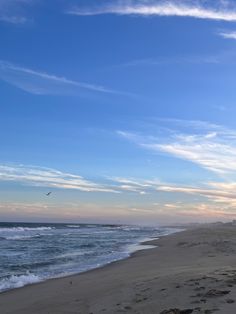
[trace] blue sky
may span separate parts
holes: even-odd
[[[76,221],[159,224],[182,222],[228,220],[235,218],[236,158],[235,96],[236,44],[236,6],[234,1],[149,0],[103,1],[56,0],[52,2],[41,0],[0,0],[0,36],[1,40],[0,59],[0,144],[0,221]],[[54,192],[50,197],[44,196],[49,190]]]

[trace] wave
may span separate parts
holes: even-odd
[[[134,251],[140,249],[138,243],[149,240],[154,237],[156,238],[172,231],[168,229],[143,228],[138,226],[120,225],[104,225],[82,224],[70,222],[63,224],[49,224],[45,223],[37,224],[0,224],[0,249],[2,257],[0,263],[0,292],[3,291],[22,287],[26,285],[46,280],[50,278],[61,277],[85,271],[128,257]],[[147,248],[142,245],[141,249]]]
[[[42,236],[40,235],[24,236],[17,235],[15,236],[2,237],[2,239],[9,240],[27,240],[33,238],[38,238]]]
[[[43,231],[55,229],[54,227],[15,227],[9,228],[5,227],[7,228],[0,228],[0,232],[17,232],[34,231]]]
[[[84,252],[84,251],[82,252],[77,252],[71,253],[67,253],[56,256],[55,260],[56,259],[58,259],[71,258],[79,256],[82,256],[86,254],[84,253],[89,254],[87,253],[92,253],[92,251],[88,251]]]
[[[143,230],[143,228],[138,226],[122,226],[118,228],[124,231],[139,231]]]
[[[24,286],[28,284],[36,283],[42,281],[43,279],[36,275],[29,273],[28,273],[24,275],[11,275],[11,276],[0,280],[0,292],[16,288],[19,288]]]

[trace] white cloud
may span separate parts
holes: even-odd
[[[28,20],[24,14],[24,8],[29,5],[32,4],[32,0],[0,0],[0,21],[9,23],[14,24],[22,24],[26,22]]]
[[[236,200],[236,194],[232,192],[226,191],[223,189],[200,188],[194,187],[185,187],[169,185],[170,186],[164,185],[157,187],[157,190],[165,192],[178,193],[193,194],[203,196],[215,201],[222,198],[232,200]]]
[[[232,182],[208,182],[201,186],[185,186],[170,184],[164,184],[157,180],[150,180],[130,178],[115,178],[104,184],[93,182],[77,175],[52,169],[20,165],[0,165],[0,181],[7,181],[20,182],[27,185],[61,189],[72,189],[85,192],[106,192],[110,193],[129,192],[135,192],[140,194],[151,193],[151,201],[156,193],[162,193],[159,203],[149,204],[147,199],[145,204],[140,204],[138,200],[133,199],[131,204],[127,205],[103,204],[86,204],[82,202],[74,203],[57,204],[53,198],[47,199],[47,203],[36,203],[2,202],[0,205],[0,212],[8,214],[20,214],[37,216],[48,215],[56,216],[71,217],[98,217],[101,212],[111,217],[113,214],[118,217],[124,217],[129,218],[129,214],[148,215],[150,219],[155,219],[172,217],[174,219],[180,218],[192,220],[194,216],[199,219],[215,219],[219,218],[226,219],[235,218],[236,196],[234,192],[236,183]],[[177,194],[178,195],[165,198],[165,193]],[[191,203],[183,194],[193,196]]]
[[[164,57],[161,56],[153,58],[141,59],[132,60],[122,64],[115,66],[118,67],[129,67],[148,66],[152,66],[150,67],[157,66],[166,65],[197,64],[217,64],[221,62],[220,56],[218,55],[212,55],[206,56],[202,55],[196,56],[192,56],[182,55],[184,56]]]
[[[228,220],[235,219],[236,215],[236,213],[233,208],[225,208],[221,206],[218,206],[214,204],[204,203],[199,203],[195,205],[191,204],[185,204],[182,208],[175,212],[175,215],[179,215],[183,217],[185,216],[190,217],[196,217],[197,221],[204,221],[211,219],[211,221],[215,221],[218,219],[222,221],[223,220],[227,221]]]
[[[116,189],[125,192],[135,192],[141,194],[148,194],[155,195],[156,192],[169,193],[180,194],[184,194],[196,196],[206,199],[207,204],[211,204],[220,203],[228,208],[235,207],[236,205],[236,193],[235,195],[236,183],[234,182],[206,182],[205,184],[201,184],[201,186],[184,186],[172,184],[164,183],[158,180],[150,180],[130,178],[110,178],[115,183]],[[184,207],[185,202],[185,197],[181,196],[181,198],[184,202],[175,201],[174,203],[169,202],[167,203],[154,203],[153,205],[157,206],[163,209],[176,209]],[[194,201],[191,205],[194,206]]]
[[[230,143],[219,140],[216,138],[211,138],[207,136],[201,136],[188,136],[182,137],[170,143],[166,144],[143,144],[148,148],[155,150],[164,152],[179,158],[187,160],[197,164],[211,171],[219,173],[228,173],[232,172],[236,170],[236,146],[231,145]]]
[[[227,21],[236,21],[236,10],[233,5],[233,2],[229,2],[228,5],[223,5],[221,1],[216,1],[207,5],[206,1],[199,1],[194,3],[189,1],[179,1],[175,0],[169,1],[155,1],[151,0],[143,1],[140,0],[136,1],[114,1],[104,5],[89,7],[80,7],[76,6],[69,10],[67,13],[75,15],[80,15],[84,16],[105,14],[128,15],[151,16],[171,16],[188,17],[202,19],[220,20]]]
[[[26,18],[22,16],[23,17],[19,16],[12,16],[4,15],[0,15],[0,21],[9,23],[14,24],[22,24],[26,22],[27,20]]]
[[[171,132],[157,136],[140,134],[136,132],[118,131],[118,134],[126,139],[134,142],[144,148],[157,152],[163,152],[173,156],[196,164],[211,171],[222,174],[231,173],[235,172],[236,168],[236,131],[227,129],[213,124],[199,121],[189,121],[167,120],[171,126],[169,126]]]
[[[82,177],[78,175],[63,172],[53,169],[39,167],[20,165],[0,165],[0,181],[8,181],[21,182],[30,185],[37,186],[41,186],[45,187],[54,188],[78,190],[86,192],[108,192],[119,193],[116,191],[112,188],[105,186],[102,184],[97,183],[87,180]]]
[[[166,216],[170,216],[174,219],[179,216],[183,219],[189,218],[190,222],[195,216],[198,222],[211,219],[212,221],[221,220],[226,220],[235,219],[236,215],[236,196],[233,191],[229,192],[227,184],[223,187],[221,187],[221,183],[217,184],[216,182],[216,186],[212,186],[212,183],[208,183],[205,187],[186,187],[174,185],[163,185],[158,187],[158,190],[165,193],[172,193],[179,194],[177,198],[181,198],[181,202],[177,201],[173,201],[172,203],[161,204],[161,203],[154,204],[157,209],[157,213],[161,213]],[[182,194],[188,194],[202,197],[202,199],[196,198],[191,201],[189,199],[185,199]]]
[[[181,206],[181,205],[174,203],[165,203],[163,206],[166,208],[175,209],[182,207]]]
[[[10,63],[4,61],[0,61],[0,79],[4,80],[10,84],[30,93],[39,95],[54,94],[81,94],[85,92],[112,93],[117,93],[110,89],[105,88],[105,87],[76,81],[68,79],[64,77],[57,76],[43,72],[33,70],[28,68],[16,66]]]
[[[24,213],[30,214],[44,211],[48,211],[47,210],[52,208],[52,205],[49,205],[45,203],[38,203],[34,202],[30,203],[9,202],[1,202],[0,206],[0,210],[7,210],[10,214],[10,212],[15,213],[19,212],[24,211]]]
[[[138,193],[141,195],[145,195],[154,190],[156,186],[160,184],[160,181],[158,180],[142,180],[134,178],[127,178],[115,177],[111,177],[110,180],[116,184],[116,188],[124,192],[133,192]]]
[[[225,31],[217,33],[222,37],[226,39],[232,39],[236,40],[236,31]]]
[[[220,131],[224,130],[224,132],[229,132],[229,130],[219,125],[208,121],[196,120],[187,120],[179,119],[167,118],[163,118],[161,119],[157,119],[157,121],[171,124],[171,125],[188,129],[189,128],[196,130],[198,130],[200,129],[204,131],[214,131],[218,130]],[[233,133],[236,134],[236,132]]]

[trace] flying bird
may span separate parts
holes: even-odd
[[[49,195],[53,192],[49,192],[45,195],[47,196],[51,196]]]

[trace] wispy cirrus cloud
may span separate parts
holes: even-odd
[[[171,193],[176,193],[194,195],[203,197],[210,200],[214,202],[225,202],[232,203],[236,204],[236,196],[235,192],[236,184],[235,182],[217,182],[219,181],[211,182],[205,182],[200,185],[196,186],[184,186],[177,184],[164,183],[159,180],[150,180],[130,178],[115,178],[111,179],[120,190],[137,192],[137,193],[143,194],[139,192],[152,193],[158,192]],[[168,208],[173,208],[173,203],[168,203],[164,206]],[[181,205],[178,204],[178,208],[179,207],[183,206]],[[175,207],[177,207],[175,203]]]
[[[64,77],[54,75],[39,71],[37,71],[24,67],[17,66],[8,62],[2,61],[0,59],[0,79],[23,90],[32,94],[40,95],[55,94],[74,94],[83,95],[87,92],[93,92],[111,94],[116,93],[120,93],[111,89],[101,86],[86,83],[68,79]]]
[[[75,190],[86,192],[106,192],[111,193],[134,192],[142,195],[155,188],[160,181],[155,180],[140,180],[129,178],[116,178],[118,177],[103,178],[104,183],[90,181],[76,174],[64,172],[54,169],[42,167],[38,167],[29,165],[11,164],[0,164],[0,181],[8,181],[17,182],[33,186],[40,186],[44,187]]]
[[[169,131],[161,135],[146,135],[135,132],[125,131],[118,131],[119,135],[126,139],[134,142],[143,148],[151,150],[158,153],[165,153],[177,158],[189,161],[211,171],[221,174],[233,173],[236,169],[236,131],[224,128],[220,126],[200,121],[191,121],[173,120],[171,124],[169,120]],[[175,129],[173,124],[180,124]],[[191,126],[190,131],[186,129]]]
[[[175,0],[165,1],[143,0],[133,1],[135,0],[127,1],[122,0],[120,1],[111,1],[104,4],[96,5],[87,7],[75,6],[69,9],[67,13],[75,15],[85,16],[107,14],[126,15],[149,16],[171,16],[186,17],[202,19],[219,20],[231,22],[236,20],[236,9],[233,1],[221,2],[223,1],[194,1],[196,2],[188,1],[179,1]]]
[[[155,212],[166,217],[172,217],[175,221],[178,216],[180,218],[180,222],[187,218],[187,221],[193,221],[196,219],[197,222],[215,221],[218,219],[227,221],[231,219],[235,219],[236,213],[232,207],[223,207],[222,204],[218,205],[216,204],[200,202],[195,204],[186,202],[181,204],[181,205],[173,203],[174,204],[158,204]]]
[[[0,21],[9,23],[14,24],[22,24],[26,22],[28,20],[24,13],[24,8],[32,4],[32,0],[0,0]]]
[[[219,218],[226,219],[234,219],[236,215],[235,208],[236,205],[235,182],[206,182],[199,185],[193,186],[165,183],[155,180],[151,181],[145,180],[140,180],[133,178],[113,178],[119,183],[125,183],[129,184],[129,189],[133,187],[139,191],[144,191],[153,195],[157,193],[162,194],[162,200],[168,199],[168,202],[161,201],[157,203],[146,205],[142,207],[138,204],[129,210],[139,214],[147,212],[154,215],[169,217],[183,217],[191,219],[191,217],[195,217],[199,219],[215,219]],[[168,196],[165,198],[163,194],[171,194],[171,197]],[[193,200],[189,202],[189,196]]]
[[[0,181],[8,181],[19,182],[27,184],[33,186],[38,186],[65,189],[77,190],[87,192],[108,192],[116,193],[119,192],[112,188],[99,183],[93,182],[75,174],[67,173],[63,172],[53,169],[38,167],[22,165],[0,165]]]
[[[162,57],[162,56],[154,58],[138,59],[132,60],[122,64],[115,66],[116,67],[134,67],[149,66],[153,67],[153,66],[174,65],[178,65],[187,64],[191,65],[194,64],[198,65],[199,64],[217,64],[221,62],[222,61],[219,55],[215,55],[210,56],[182,56],[166,57]]]
[[[162,193],[166,194],[167,204],[159,203],[156,214],[165,215],[173,217],[179,215],[187,217],[195,217],[200,216],[207,219],[211,217],[213,218],[226,219],[235,218],[236,196],[235,192],[236,186],[235,180],[236,160],[236,131],[222,126],[204,121],[189,121],[174,119],[159,119],[153,122],[159,127],[150,126],[150,133],[147,132],[148,124],[146,126],[146,130],[141,132],[118,131],[118,135],[136,144],[142,148],[150,150],[157,153],[165,154],[194,163],[201,167],[218,174],[218,179],[209,182],[205,178],[194,185],[185,184],[185,185],[155,181],[157,182],[146,187],[143,184],[142,189],[153,195],[154,191],[159,193],[165,198]]]
[[[111,204],[102,205],[90,204],[87,208],[85,203],[74,203],[56,204],[55,201],[48,203],[25,203],[13,202],[0,204],[0,211],[9,213],[18,214],[42,215],[50,213],[57,216],[61,208],[61,216],[66,217],[79,217],[78,215],[89,217],[89,211],[92,216],[99,213],[103,210],[109,215],[112,215],[109,208],[113,208],[118,217],[121,213],[126,216],[133,213],[141,216],[148,214],[156,219],[161,216],[166,217],[176,217],[183,215],[188,218],[195,217],[199,214],[203,218],[219,217],[226,218],[234,218],[236,214],[234,211],[236,205],[235,182],[208,182],[199,186],[185,186],[167,183],[163,183],[156,179],[154,180],[131,178],[124,178],[116,177],[102,180],[104,183],[88,180],[76,174],[58,171],[54,169],[22,165],[16,165],[10,164],[6,165],[0,165],[0,181],[16,182],[30,186],[60,189],[67,190],[75,190],[84,192],[121,193],[135,193],[140,194],[140,197],[147,194],[147,201],[151,193],[151,200],[155,195],[168,193],[179,195],[176,197],[167,198],[169,202],[163,202],[152,204],[141,204],[137,201],[133,200],[132,204],[123,206]],[[194,201],[189,204],[189,199],[182,195],[192,195]],[[200,199],[196,203],[196,197]],[[104,206],[107,208],[105,211]]]
[[[203,65],[215,65],[230,64],[235,65],[235,50],[233,49],[231,50],[223,50],[218,52],[214,54],[204,55],[194,55],[190,56],[186,55],[178,56],[171,56],[167,57],[159,56],[148,58],[142,59],[138,59],[130,60],[121,64],[114,65],[113,67],[116,68],[152,67],[169,66]],[[217,32],[216,35],[222,37],[226,39],[236,39],[236,31],[234,32],[224,31],[226,32]],[[225,106],[221,105],[214,105],[214,107],[224,111]]]
[[[226,39],[231,39],[236,40],[236,31],[222,31],[218,33],[218,35]]]
[[[229,191],[225,182],[225,188],[218,188],[212,189],[211,187],[211,183],[210,183],[204,188],[194,187],[184,186],[186,187],[181,186],[171,185],[161,185],[157,187],[157,191],[176,193],[180,193],[196,195],[205,197],[217,202],[222,201],[227,199],[231,203],[233,199],[235,204],[236,200],[236,194],[232,192],[234,191]]]
[[[129,178],[115,177],[111,177],[110,180],[115,183],[115,184],[120,191],[127,192],[133,192],[138,193],[142,195],[144,195],[154,190],[154,188],[161,182],[158,180],[139,180],[136,178]]]
[[[174,216],[179,215],[182,217],[188,217],[192,220],[194,216],[198,222],[202,221],[206,222],[207,221],[216,221],[216,219],[224,220],[227,221],[231,219],[235,219],[236,215],[236,213],[233,208],[222,207],[222,205],[218,206],[214,204],[205,203],[201,203],[195,204],[196,205],[186,203],[176,210],[172,212],[169,212],[169,216],[170,215]]]
[[[54,169],[27,165],[13,164],[2,164],[0,167],[0,181],[9,181],[22,183],[33,186],[39,186],[53,188],[77,190],[85,192],[107,192],[111,193],[134,192],[143,195],[147,193],[163,192],[182,193],[200,195],[209,198],[219,198],[236,199],[236,195],[234,191],[236,184],[232,182],[208,182],[202,187],[193,187],[189,186],[185,187],[171,184],[166,184],[157,179],[143,179],[131,178],[111,177],[103,180],[105,183],[96,182],[88,180],[83,177],[76,174],[64,172]]]

